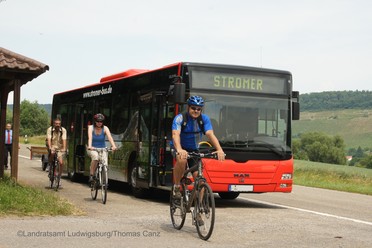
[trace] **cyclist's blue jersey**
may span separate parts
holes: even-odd
[[[186,126],[182,131],[181,127],[183,122],[183,117],[182,113],[179,113],[174,119],[172,125],[172,130],[177,130],[181,131],[180,137],[181,143],[182,148],[186,150],[191,151],[198,149],[198,145],[201,140],[203,133],[200,129],[196,119],[194,119],[187,114],[188,118]],[[207,132],[208,130],[212,130],[212,127],[210,119],[207,115],[202,114],[202,120],[204,124],[204,131]]]

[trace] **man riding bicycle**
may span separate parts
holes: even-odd
[[[66,129],[61,126],[61,119],[58,117],[56,117],[53,122],[53,126],[49,127],[47,130],[47,145],[49,152],[49,169],[52,162],[53,163],[54,155],[56,152],[60,168],[59,172],[62,173],[63,165],[63,156],[65,155],[66,147],[67,134]],[[61,177],[61,174],[57,175],[57,176]]]
[[[213,131],[213,128],[210,119],[207,115],[201,113],[204,106],[204,101],[202,97],[198,96],[190,96],[187,101],[187,113],[185,114],[180,113],[174,118],[172,126],[172,134],[173,144],[176,154],[176,163],[174,167],[174,187],[173,196],[179,199],[181,198],[180,185],[180,181],[186,168],[187,161],[189,164],[189,168],[193,166],[195,162],[193,159],[187,159],[188,152],[195,151],[199,149],[198,145],[201,140],[203,133],[207,136],[210,142],[216,150],[218,160],[222,161],[225,160],[225,154],[220,145],[218,140]],[[200,122],[202,122],[203,128],[205,130],[201,130]],[[185,116],[187,120],[183,120]]]

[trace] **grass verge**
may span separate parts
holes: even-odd
[[[78,215],[82,214],[81,210],[77,209],[74,205],[60,198],[55,194],[31,187],[22,185],[16,183],[7,176],[3,176],[5,177],[0,179],[0,216],[10,215],[23,216],[41,216],[45,215],[49,216],[66,215]]]
[[[312,187],[322,188],[342,191],[370,195],[372,195],[372,170],[363,168],[354,167],[314,162],[298,160],[295,160],[294,167],[294,184]]]

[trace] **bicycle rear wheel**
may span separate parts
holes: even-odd
[[[98,192],[99,183],[98,182],[97,176],[98,176],[97,172],[94,174],[96,175],[94,180],[95,181],[91,182],[90,188],[91,190],[91,194],[92,200],[96,200]]]
[[[108,184],[107,167],[106,169],[103,165],[101,173],[101,187],[102,203],[105,204],[106,204],[107,198],[107,190]]]
[[[183,227],[186,217],[186,203],[184,194],[185,190],[184,189],[185,185],[181,183],[180,188],[180,190],[182,194],[182,195],[181,199],[175,199],[173,195],[174,185],[172,188],[170,194],[170,214],[172,223],[175,229],[179,230]]]
[[[196,218],[195,222],[198,234],[201,239],[205,240],[209,239],[213,231],[215,219],[215,204],[213,192],[208,184],[205,183],[200,185],[199,189],[198,194],[195,201],[194,210],[196,214],[195,218]]]

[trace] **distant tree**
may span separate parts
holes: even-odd
[[[49,119],[48,114],[45,109],[38,104],[37,101],[31,103],[31,102],[27,100],[23,100],[20,105],[20,135],[22,136],[27,135],[31,136],[45,134],[46,130],[49,125]]]
[[[337,164],[346,164],[345,144],[342,138],[337,135],[333,137],[328,136],[322,133],[316,132],[309,132],[301,135],[299,141],[294,142],[294,150],[295,158],[302,159],[307,157],[309,161]]]
[[[304,160],[309,160],[309,159],[306,152],[305,151],[300,149],[301,144],[301,140],[299,139],[294,139],[292,143],[292,150],[295,159]]]
[[[301,94],[299,100],[300,98],[301,110],[304,111],[319,111],[323,110],[346,109],[365,109],[372,108],[372,91],[360,91],[332,91],[315,93],[311,93]],[[364,116],[367,117],[369,113],[365,113]]]
[[[360,167],[372,169],[372,156],[370,155],[369,155],[359,160],[359,162],[354,166]]]

